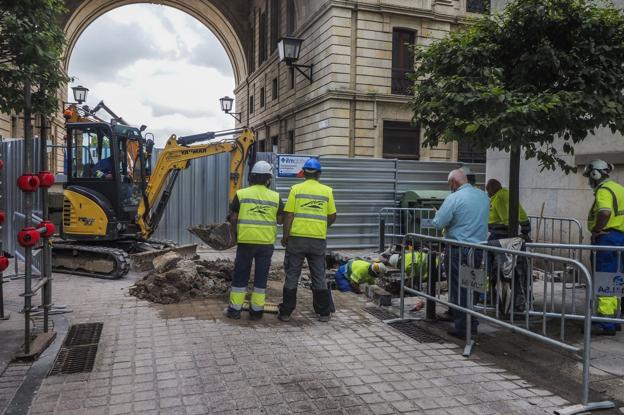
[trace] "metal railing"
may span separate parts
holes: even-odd
[[[561,412],[569,414],[598,409],[611,408],[615,405],[610,401],[589,403],[589,394],[592,314],[594,309],[593,282],[590,272],[581,262],[574,259],[521,250],[521,243],[514,249],[505,249],[489,244],[466,243],[423,234],[406,234],[401,243],[402,259],[400,278],[400,320],[405,320],[405,294],[421,296],[427,300],[427,316],[435,315],[435,304],[442,304],[453,310],[457,327],[461,332],[461,325],[465,322],[466,345],[464,355],[469,356],[474,345],[472,328],[476,329],[479,319],[567,351],[581,354],[583,362],[581,404]],[[566,340],[565,335],[565,309],[560,314],[547,311],[551,299],[554,303],[553,291],[532,289],[533,264],[538,261],[554,269],[555,264],[575,271],[583,283],[582,309],[579,314],[583,320],[584,332],[581,346]],[[548,324],[552,317],[561,317],[563,322],[553,330],[553,325]],[[406,246],[422,255],[410,255],[410,262],[406,264]],[[445,276],[448,280],[448,292],[443,292],[442,285],[437,282]],[[540,316],[537,320],[531,316]]]
[[[583,244],[583,229],[580,221],[574,218],[543,216],[531,216],[528,217],[531,224],[531,238],[533,242],[547,242],[561,244]]]
[[[404,235],[411,233],[421,234],[433,236],[441,236],[441,232],[435,229],[432,224],[432,220],[435,215],[435,211],[430,208],[382,208],[378,214],[379,247],[380,253],[391,247],[398,245],[402,242]]]
[[[609,246],[569,244],[528,243],[527,249],[536,252],[548,253],[552,256],[554,251],[559,256],[582,262],[589,260],[593,290],[594,304],[598,297],[609,296],[624,297],[624,246]],[[543,271],[545,288],[554,296],[556,291],[561,291],[561,303],[555,305],[551,297],[549,316],[562,318],[562,328],[566,319],[575,320],[584,319],[584,316],[578,314],[576,310],[579,297],[576,290],[584,288],[579,285],[579,280],[575,270],[560,266],[556,266],[548,271]],[[610,252],[616,257],[616,266],[612,267],[599,266],[595,256],[599,252]],[[615,317],[603,317],[594,315],[591,322],[600,322],[624,324],[621,307],[617,307]],[[607,271],[603,268],[612,268]],[[546,288],[547,279],[549,283]],[[570,291],[570,296],[566,294]]]

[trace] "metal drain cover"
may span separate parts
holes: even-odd
[[[87,372],[91,372],[93,368],[97,352],[99,342],[103,326],[103,323],[89,323],[87,324],[79,324],[71,326],[68,333],[51,370],[49,376]]]
[[[390,323],[389,325],[404,334],[417,341],[421,343],[445,343],[445,340],[438,336],[434,334],[430,333],[416,325],[413,321],[400,321],[398,322]]]
[[[369,307],[364,307],[363,310],[377,318],[381,320],[388,320],[397,318],[398,317],[394,314],[381,308],[373,306]]]

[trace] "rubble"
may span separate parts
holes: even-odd
[[[138,298],[161,304],[170,304],[193,298],[204,298],[214,296],[224,295],[229,289],[234,267],[234,262],[227,260],[219,260],[213,261],[184,259],[172,252],[153,259],[154,270],[135,283],[129,290],[130,294]]]

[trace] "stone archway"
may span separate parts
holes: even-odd
[[[247,33],[249,25],[245,23],[249,14],[249,2],[245,0],[196,0],[192,1],[180,0],[161,0],[157,1],[131,0],[68,0],[64,2],[68,10],[63,23],[67,41],[67,45],[64,60],[64,70],[68,69],[70,57],[77,40],[86,28],[96,19],[107,12],[119,7],[130,4],[145,3],[157,4],[169,6],[185,12],[197,19],[209,28],[220,41],[230,59],[233,70],[236,86],[247,77],[247,54],[245,43],[241,39],[248,39]]]

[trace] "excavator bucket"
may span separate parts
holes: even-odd
[[[196,236],[212,248],[219,251],[228,249],[236,245],[236,237],[233,226],[228,222],[224,222],[226,223],[203,225],[199,225],[188,228],[189,232]]]

